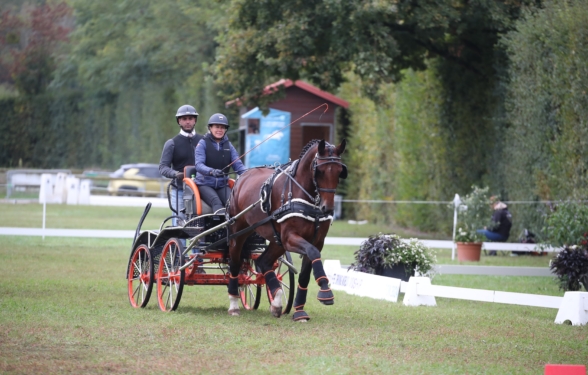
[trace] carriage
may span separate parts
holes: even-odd
[[[198,188],[190,178],[184,181],[184,195],[185,219],[177,213],[165,219],[158,230],[139,231],[151,207],[150,202],[146,207],[136,231],[127,271],[129,299],[131,306],[138,308],[147,306],[154,287],[160,309],[167,312],[175,310],[179,305],[185,285],[229,285],[228,261],[227,222],[225,214],[214,214],[209,206],[200,200]],[[253,232],[246,240],[242,253],[242,265],[239,277],[239,294],[242,306],[245,310],[257,309],[260,305],[262,289],[265,285],[264,276],[255,268],[255,261],[267,247],[265,239]],[[283,309],[283,314],[287,314],[291,311],[294,295],[294,274],[297,272],[292,264],[291,253],[287,252],[276,261],[274,269],[287,302]],[[186,167],[185,176],[194,175],[193,167]],[[169,225],[175,217],[181,225],[175,226]],[[228,184],[232,187],[234,181],[230,180]]]
[[[236,181],[228,181],[232,191],[225,214],[214,213],[200,198],[198,187],[191,178],[184,178],[184,218],[177,213],[165,219],[158,230],[141,231],[142,224],[150,209],[148,204],[138,224],[127,269],[128,295],[131,306],[138,308],[146,306],[155,286],[159,308],[167,312],[177,309],[185,285],[228,285],[230,315],[239,315],[238,299],[245,310],[258,309],[264,285],[270,304],[270,312],[277,317],[289,313],[294,306],[293,320],[306,321],[310,319],[304,310],[308,283],[312,272],[319,287],[318,300],[325,305],[332,305],[334,301],[320,257],[325,238],[333,218],[334,196],[339,179],[347,177],[347,170],[340,157],[345,148],[345,141],[336,147],[324,141],[312,140],[302,151],[301,158],[282,166],[254,168],[247,171]],[[292,263],[290,252],[298,253],[303,258],[297,288],[294,278],[297,271]],[[185,167],[184,176],[194,176],[195,167]],[[168,225],[173,218],[178,219],[178,225]]]

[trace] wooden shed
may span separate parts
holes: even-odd
[[[349,102],[300,80],[295,81],[283,79],[266,87],[264,91],[271,93],[283,87],[286,96],[269,104],[269,108],[290,113],[290,121],[294,123],[289,127],[289,154],[291,159],[297,159],[302,148],[312,139],[324,139],[331,143],[335,142],[335,112],[338,107],[348,108]],[[240,145],[244,150],[246,134],[259,134],[259,120],[240,118],[239,127],[242,133]],[[326,113],[323,107],[305,116],[304,115],[324,103],[328,105]],[[245,114],[253,108],[240,108],[240,115]],[[227,106],[236,102],[232,101],[227,103]]]

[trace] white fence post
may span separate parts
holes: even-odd
[[[569,291],[565,293],[557,315],[555,321],[556,324],[563,324],[567,319],[574,325],[583,325],[588,324],[588,292]]]
[[[42,173],[41,178],[39,196],[39,203],[44,203],[51,202],[53,195],[53,188],[54,184],[55,176],[54,174]]]
[[[66,191],[66,182],[67,174],[65,173],[57,173],[53,193],[53,203],[57,203],[60,204],[64,203],[65,199]]]
[[[406,306],[419,306],[423,305],[428,306],[436,306],[436,301],[434,296],[426,295],[420,295],[417,289],[419,285],[430,286],[431,284],[429,277],[410,277],[405,294],[403,300],[403,304]]]
[[[66,203],[69,205],[77,205],[78,201],[80,182],[79,178],[72,176],[67,176],[66,181]]]
[[[452,260],[456,259],[455,258],[455,239],[456,233],[457,219],[457,215],[458,209],[461,204],[460,196],[456,193],[453,201],[454,207],[453,233],[453,236],[452,241],[453,239],[452,250]]]
[[[92,181],[88,179],[84,179],[80,181],[79,190],[78,200],[78,204],[83,205],[88,205],[90,204],[90,200],[91,186]]]

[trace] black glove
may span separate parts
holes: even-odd
[[[224,175],[224,174],[221,170],[215,169],[211,171],[212,176],[219,177],[223,177]]]

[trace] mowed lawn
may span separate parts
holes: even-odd
[[[16,374],[109,373],[144,373],[267,374],[271,373],[334,374],[383,373],[412,374],[542,374],[545,363],[568,363],[588,365],[588,326],[574,326],[553,324],[558,310],[437,298],[437,307],[406,307],[401,304],[353,296],[335,290],[335,306],[323,306],[316,299],[317,287],[311,282],[306,310],[312,318],[308,323],[294,323],[288,315],[278,319],[271,317],[265,297],[257,311],[243,311],[240,317],[229,317],[226,288],[222,286],[186,286],[179,309],[171,313],[160,312],[153,294],[147,309],[132,309],[128,302],[125,273],[131,246],[131,240],[0,236],[0,373]],[[509,277],[450,275],[439,275],[432,280],[434,284],[563,296],[551,277]],[[133,225],[120,218],[126,215],[118,210],[95,211],[86,208],[87,222],[106,223],[105,215],[112,216],[110,222],[118,226],[92,229],[133,229],[142,210],[138,210]],[[484,257],[507,264],[521,260],[546,264],[548,257]],[[325,248],[325,259],[353,254],[353,247]],[[0,226],[25,226],[10,223],[24,218],[7,218],[7,210],[0,204]]]

